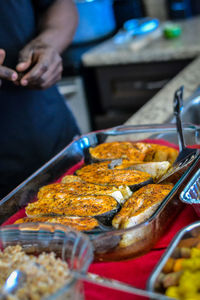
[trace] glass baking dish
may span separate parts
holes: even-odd
[[[2,223],[25,206],[35,198],[40,187],[53,182],[59,181],[64,174],[71,174],[87,160],[88,147],[97,145],[106,141],[139,141],[144,140],[148,142],[159,143],[167,145],[178,145],[176,126],[173,124],[156,124],[154,125],[126,126],[120,126],[113,128],[90,133],[74,140],[73,142],[46,164],[15,189],[0,202],[0,219]],[[200,159],[198,154],[193,162],[175,183],[174,187],[168,196],[162,202],[153,215],[146,221],[140,224],[124,230],[114,230],[110,227],[107,231],[90,234],[90,238],[94,247],[95,261],[113,261],[132,258],[141,255],[150,250],[163,234],[172,222],[175,217],[185,205],[179,199],[179,194],[189,179],[192,173],[198,168]],[[183,128],[186,144],[191,146],[200,144],[200,127],[190,124],[184,124]],[[129,247],[121,247],[119,243],[124,234],[135,236],[139,236]]]
[[[161,283],[163,279],[163,274],[164,274],[163,270],[164,266],[166,269],[166,262],[170,259],[177,259],[181,257],[181,250],[185,252],[184,255],[182,251],[182,255],[186,256],[187,257],[186,253],[187,249],[189,248],[196,247],[200,241],[200,221],[198,221],[194,223],[185,227],[177,234],[175,236],[171,243],[158,263],[152,273],[148,281],[147,286],[147,290],[151,292],[163,293],[164,295],[164,289]],[[191,296],[190,300],[191,299],[198,299],[196,298]]]
[[[8,246],[21,245],[22,249],[28,254],[38,255],[43,252],[47,253],[54,252],[56,256],[67,262],[71,271],[78,272],[85,274],[93,258],[93,247],[88,237],[80,232],[77,232],[61,225],[42,223],[29,223],[25,224],[2,226],[0,229],[0,246],[1,250],[5,249]],[[82,282],[76,279],[72,273],[68,283],[51,295],[45,298],[45,300],[83,300],[84,296]]]

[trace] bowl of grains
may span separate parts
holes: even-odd
[[[7,279],[14,270],[18,270],[24,273],[26,278],[15,292],[11,294],[5,294],[4,297],[7,300],[70,300],[79,300],[84,298],[82,282],[74,277],[74,272],[86,273],[93,258],[93,249],[88,237],[81,233],[61,225],[42,223],[29,223],[25,224],[2,226],[0,229],[0,290],[1,292]]]

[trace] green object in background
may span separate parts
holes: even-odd
[[[168,24],[170,25],[166,25],[163,30],[164,36],[169,39],[171,39],[176,38],[180,36],[182,32],[182,30],[180,26],[175,24]]]

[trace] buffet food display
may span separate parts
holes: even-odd
[[[182,173],[163,182],[158,183],[164,174],[168,171],[178,155],[178,150],[161,135],[163,129],[176,137],[176,129],[174,125],[165,125],[161,127],[155,125],[154,127],[146,126],[121,127],[89,134],[80,138],[67,147],[56,157],[30,178],[20,187],[5,199],[3,203],[7,203],[9,208],[13,208],[13,204],[18,204],[25,207],[26,216],[22,218],[17,218],[16,223],[42,222],[63,224],[87,233],[93,243],[96,260],[120,260],[140,255],[150,249],[163,233],[168,225],[183,206],[178,199],[178,194],[182,185],[199,162],[199,154],[194,160]],[[148,133],[151,138],[154,133],[153,142],[146,141],[138,141],[137,136],[140,132]],[[123,135],[128,134],[127,140],[106,142],[107,137]],[[185,128],[193,139],[191,143],[196,144],[195,136],[196,126]],[[2,208],[0,204],[0,213]]]
[[[78,228],[76,224],[80,224],[80,228],[85,225],[85,231],[98,227],[98,221],[105,225],[110,225],[117,229],[122,228],[127,228],[138,224],[150,217],[156,209],[161,201],[165,198],[173,188],[173,184],[156,184],[156,181],[167,172],[171,165],[169,161],[173,162],[176,158],[178,150],[168,147],[159,145],[144,143],[118,142],[112,142],[108,143],[104,143],[93,148],[89,147],[89,152],[91,157],[102,161],[96,163],[86,164],[76,171],[75,175],[67,175],[63,178],[61,183],[54,183],[43,187],[39,190],[36,202],[28,204],[25,210],[28,219],[16,220],[20,222],[34,221],[41,217],[50,217],[45,221],[66,224]],[[125,246],[131,242],[123,242],[120,244]],[[120,161],[106,159],[109,157],[120,160]],[[160,162],[161,158],[166,160]]]
[[[151,291],[162,293],[171,298],[183,300],[194,299],[200,299],[200,231],[200,223],[199,221],[182,229],[180,233],[176,236],[164,255],[153,272],[148,283],[148,289]]]

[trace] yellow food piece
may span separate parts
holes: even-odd
[[[185,259],[182,263],[182,266],[184,269],[196,271],[196,270],[200,269],[200,258],[198,257],[193,257],[195,258],[190,258],[186,260]]]
[[[196,248],[192,248],[191,251],[191,258],[200,258],[200,249]]]
[[[30,223],[40,222],[55,223],[71,227],[77,230],[82,231],[92,230],[94,228],[98,226],[98,222],[95,218],[85,217],[54,217],[46,216],[41,217],[37,216],[32,218],[27,217],[19,219],[14,223],[16,224],[27,223],[32,222]]]
[[[181,273],[177,283],[175,283],[166,289],[165,293],[167,296],[176,298],[182,300],[200,300],[200,249],[194,247],[190,249],[191,258],[180,258],[175,260],[175,263],[173,269],[175,271],[180,271]],[[163,287],[165,287],[164,284],[165,277],[163,280]],[[171,275],[175,274],[175,272],[171,274]]]
[[[200,287],[200,279],[199,281],[200,275],[200,271],[196,272],[192,272],[188,270],[185,270],[181,276],[179,282],[179,292],[182,297],[187,297],[191,295],[192,296],[193,294],[197,294],[198,291]]]
[[[166,263],[162,271],[162,272],[167,273],[168,273],[172,272],[175,261],[173,258],[169,258]]]
[[[172,287],[167,288],[165,293],[166,295],[166,296],[177,299],[180,299],[179,291],[178,287],[174,286],[170,286]]]
[[[182,268],[182,264],[185,259],[186,258],[180,258],[176,259],[174,263],[173,270],[175,272],[180,271]]]

